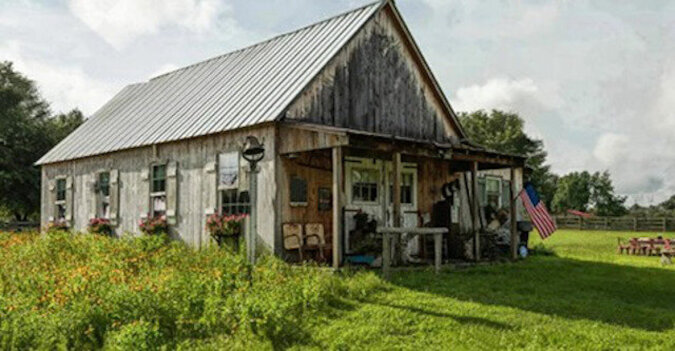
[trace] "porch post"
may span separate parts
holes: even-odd
[[[474,232],[474,259],[479,262],[480,259],[480,222],[479,215],[480,217],[479,206],[478,183],[477,179],[478,167],[478,162],[473,160],[471,167],[472,190],[472,194],[473,200],[471,204],[472,206],[472,228]]]
[[[340,146],[332,148],[333,189],[333,225],[332,227],[333,231],[332,235],[333,247],[333,267],[337,269],[341,266],[342,262],[343,214],[344,197],[343,180],[343,150]]]
[[[402,227],[401,206],[401,174],[402,170],[401,157],[401,152],[397,152],[393,154],[393,188],[392,195],[393,211],[393,227]]]
[[[392,195],[393,213],[393,227],[402,227],[401,198],[401,170],[402,172],[401,155],[400,151],[393,154],[393,187],[391,197]],[[401,245],[401,236],[397,234],[394,238],[394,264],[400,264],[399,258],[402,252]]]
[[[516,177],[515,167],[510,167],[510,223],[511,247],[512,260],[517,260],[518,254],[517,220],[517,216],[516,189],[515,185]]]

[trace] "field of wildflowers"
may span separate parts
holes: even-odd
[[[373,274],[359,274],[345,280],[329,271],[307,266],[292,267],[272,257],[264,257],[253,271],[253,284],[248,284],[246,260],[242,257],[217,248],[195,251],[178,242],[170,241],[163,235],[116,239],[99,235],[56,232],[48,234],[0,233],[0,349],[93,349],[218,348],[225,346],[264,345],[275,347],[299,342],[293,338],[302,338],[303,317],[327,307],[339,298],[364,296],[380,285],[379,279]]]

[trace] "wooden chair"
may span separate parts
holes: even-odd
[[[620,237],[618,237],[617,240],[618,241],[617,252],[619,254],[623,254],[624,252],[627,254],[630,252],[631,246],[630,244],[626,245],[622,244],[622,241]]]
[[[303,239],[303,228],[302,224],[294,223],[285,223],[282,227],[284,244],[284,248],[289,251],[294,250],[298,250],[299,257],[300,261],[303,261],[303,248],[304,244]]]
[[[318,260],[324,261],[324,249],[326,242],[323,224],[319,223],[309,223],[305,225],[305,241],[306,239],[304,250],[311,251],[318,251]]]

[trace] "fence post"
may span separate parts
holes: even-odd
[[[667,226],[666,217],[664,217],[662,221],[662,224],[663,232],[666,232],[667,228]]]
[[[637,226],[638,221],[637,217],[634,217],[633,220],[634,224],[633,222],[633,231],[637,232],[638,224]]]
[[[604,224],[605,230],[609,230],[609,217],[605,217],[604,220]]]

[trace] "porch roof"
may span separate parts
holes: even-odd
[[[357,149],[373,155],[385,155],[400,151],[402,155],[443,159],[454,162],[452,168],[457,171],[469,171],[472,162],[477,162],[479,170],[515,167],[524,167],[527,157],[522,155],[506,153],[492,150],[467,142],[463,142],[455,144],[430,141],[344,128],[313,124],[290,122],[281,123],[279,153],[283,155],[325,149],[340,146]]]

